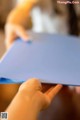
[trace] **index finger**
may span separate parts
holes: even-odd
[[[25,29],[23,27],[19,26],[17,26],[16,30],[16,34],[25,41],[27,41],[29,38],[28,34],[27,34]]]
[[[49,91],[47,91],[47,95],[49,98],[51,102],[52,100],[58,93],[62,88],[64,86],[60,84],[56,85],[55,87],[51,87]]]

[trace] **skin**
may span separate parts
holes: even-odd
[[[24,0],[22,0],[23,2],[23,4],[20,4],[15,7],[10,13],[8,16],[5,27],[5,39],[6,37],[5,41],[7,49],[9,49],[11,45],[15,40],[17,37],[21,37],[24,41],[28,41],[27,40],[29,37],[26,32],[25,28],[25,24],[27,20],[29,17],[31,9],[36,5],[38,0],[25,0],[25,3]]]
[[[37,119],[39,112],[47,108],[50,104],[56,95],[61,90],[62,86],[63,85],[57,85],[54,87],[52,87],[43,93],[42,90],[42,86],[39,80],[34,78],[35,79],[31,79],[23,83],[20,87],[18,92],[9,106],[6,111],[7,113],[8,111],[8,120],[19,120],[17,119],[22,120],[37,120]]]
[[[76,93],[79,94],[80,94],[80,85],[79,87],[75,87]]]

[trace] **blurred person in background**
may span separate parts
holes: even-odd
[[[14,42],[17,37],[21,37],[24,41],[28,40],[29,37],[26,31],[26,29],[30,29],[29,28],[36,32],[43,32],[50,33],[61,34],[65,35],[68,34],[76,36],[79,36],[80,34],[80,4],[60,4],[55,0],[17,0],[17,3],[15,7],[10,13],[7,18],[6,24],[5,27],[5,34],[6,38],[5,40],[7,48],[9,48],[13,42]],[[80,93],[80,87],[76,87],[77,94],[78,93]],[[30,20],[32,22],[29,24]],[[68,0],[71,1],[72,3],[72,0]],[[79,1],[80,3],[80,0],[78,0]],[[63,0],[65,1],[67,0]]]

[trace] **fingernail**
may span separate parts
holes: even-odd
[[[23,40],[26,41],[32,41],[32,38],[31,37],[27,37]]]

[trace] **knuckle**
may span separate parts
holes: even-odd
[[[23,84],[21,84],[18,91],[23,91],[23,93],[26,89],[26,86],[24,82]]]
[[[22,84],[21,85],[19,88],[19,91],[26,92],[24,91],[32,92],[30,91],[34,92],[38,90],[40,90],[41,92],[42,87],[40,81],[37,79],[33,78],[28,80]]]
[[[36,84],[41,84],[39,80],[35,78],[33,78],[29,80],[31,83]]]

